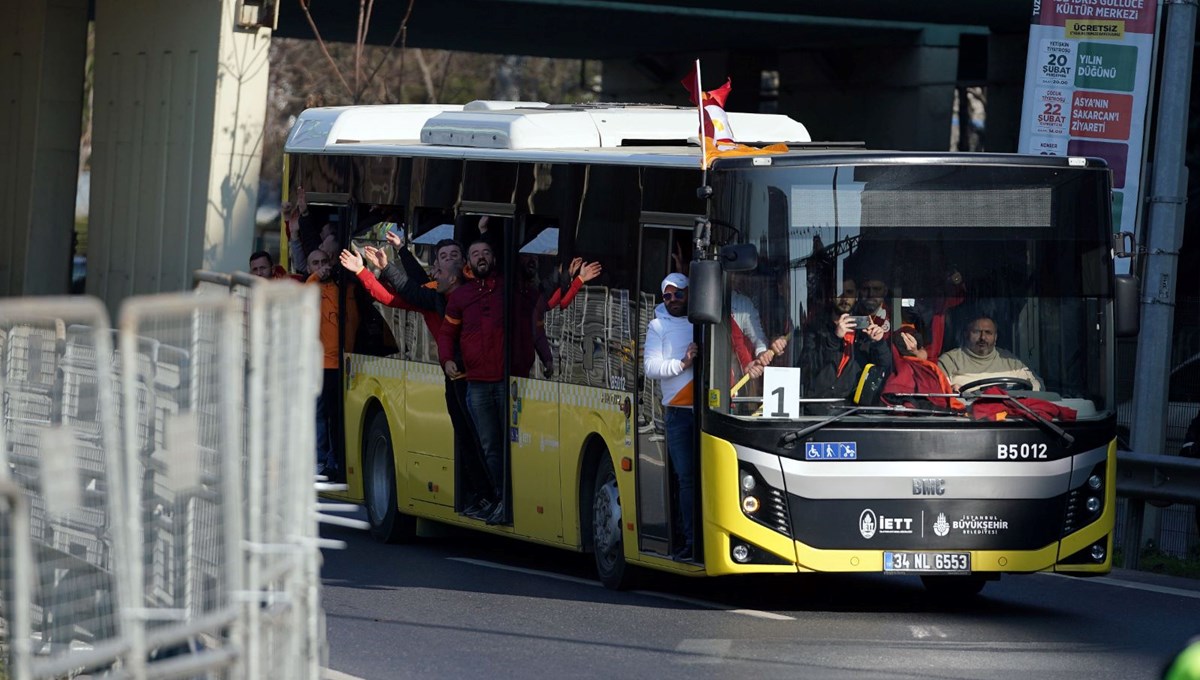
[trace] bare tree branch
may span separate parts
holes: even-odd
[[[400,97],[402,100],[403,92],[403,72],[405,43],[406,45],[407,24],[412,13],[415,2],[415,0],[409,0],[405,14],[400,24],[396,33],[393,37],[379,62],[376,65],[367,78],[367,83],[371,82],[379,71],[388,61],[397,43],[402,41],[401,48],[401,57],[400,80],[398,84],[400,88]]]
[[[437,103],[437,94],[435,90],[431,70],[429,65],[425,58],[421,49],[417,48],[414,53],[421,71],[429,102],[432,103]]]
[[[352,98],[354,97],[354,92],[344,78],[337,64],[330,54],[328,50],[325,42],[321,36],[309,10],[310,0],[297,0],[314,35],[316,41],[322,53],[333,69],[336,76],[346,90],[347,94]]]
[[[364,32],[365,10],[366,0],[359,0],[358,15],[357,19],[356,32],[353,56],[354,81],[354,90],[353,103],[357,104],[361,95],[362,57],[363,49],[365,41]]]
[[[374,0],[367,0],[365,16],[362,25],[361,38],[364,45],[368,39],[371,21],[373,14],[373,10]],[[366,85],[364,82],[364,88]]]

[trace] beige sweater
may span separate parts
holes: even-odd
[[[1023,362],[1005,350],[996,349],[988,355],[981,356],[965,348],[959,348],[943,353],[938,359],[938,364],[947,375],[954,386],[958,387],[980,379],[1000,377],[1013,377],[1025,379],[1031,382],[1035,390],[1042,390],[1042,381]]]

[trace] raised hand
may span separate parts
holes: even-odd
[[[344,248],[339,255],[339,259],[342,267],[356,275],[364,269],[363,261],[362,257]]]
[[[598,262],[592,262],[583,265],[578,275],[581,279],[585,283],[598,277],[602,271],[602,265]]]
[[[687,274],[684,267],[684,259],[682,247],[678,241],[676,240],[671,256],[676,271]]]
[[[583,261],[581,257],[575,257],[570,263],[568,271],[568,275],[572,278],[579,274]]]
[[[395,248],[401,248],[404,244],[404,238],[398,234],[389,229],[385,234],[386,241]]]
[[[372,266],[378,269],[382,269],[386,267],[388,263],[388,259],[386,253],[380,249],[369,245],[363,247],[363,256]]]

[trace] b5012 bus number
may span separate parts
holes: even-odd
[[[1020,444],[997,444],[997,459],[1002,460],[1024,460],[1047,459],[1047,444],[1043,443],[1037,443],[1029,444],[1024,443]]]

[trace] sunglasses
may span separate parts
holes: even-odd
[[[663,300],[684,300],[687,296],[687,290],[678,290],[674,293],[668,292],[663,292]]]

